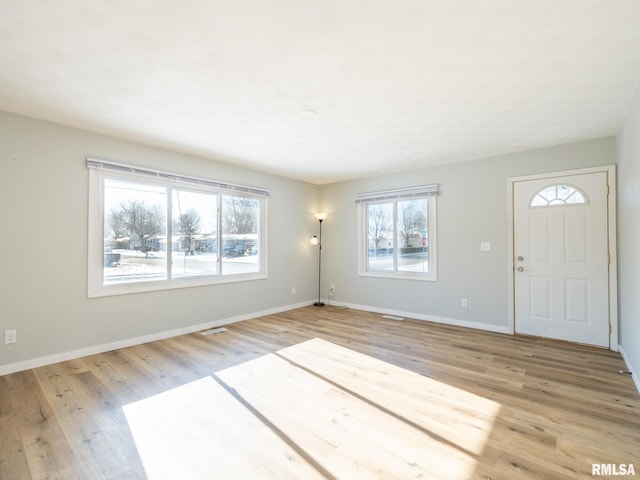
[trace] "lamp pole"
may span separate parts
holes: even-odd
[[[318,301],[314,303],[314,306],[324,306],[324,304],[321,300],[321,268],[322,246],[322,223],[323,219],[319,219],[319,244],[318,267]]]
[[[313,304],[314,306],[321,307],[325,305],[321,300],[321,268],[322,246],[322,222],[326,217],[326,213],[317,213],[315,215],[319,222],[319,236],[317,242],[319,247],[318,260],[318,301]]]

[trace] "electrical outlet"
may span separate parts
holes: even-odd
[[[461,307],[464,308],[468,308],[468,300],[466,298],[462,298],[461,301]]]
[[[296,294],[296,287],[292,287],[291,290],[291,294],[294,295]]]
[[[6,330],[4,333],[4,343],[7,344],[11,344],[16,343],[17,339],[17,331],[15,330]]]
[[[333,284],[332,286],[331,284],[329,292],[329,296],[333,296],[335,292],[335,288]]]

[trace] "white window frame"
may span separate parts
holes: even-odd
[[[262,189],[170,173],[88,158],[87,163],[89,175],[88,262],[88,298],[200,286],[267,279],[267,216],[269,191]],[[234,195],[259,200],[260,209],[258,230],[260,239],[258,272],[235,274],[224,274],[221,270],[222,256],[221,235],[218,236],[218,268],[216,274],[171,278],[171,265],[172,242],[167,242],[168,279],[127,282],[115,284],[104,284],[104,181],[112,179],[166,187],[169,200],[174,189],[214,194],[218,194],[218,209],[221,209],[221,199],[223,195]],[[167,201],[167,230],[168,240],[171,234],[169,225],[172,220],[171,201]],[[222,229],[219,223],[218,230]]]
[[[437,197],[439,193],[439,185],[433,184],[424,186],[366,193],[356,195],[358,226],[358,276],[426,281],[437,281]],[[398,271],[395,257],[399,250],[397,246],[397,217],[394,213],[393,225],[394,239],[394,259],[395,271],[368,270],[368,251],[369,243],[367,205],[394,203],[394,212],[397,210],[397,202],[412,199],[428,199],[428,236],[429,254],[428,258],[429,272],[416,272]]]

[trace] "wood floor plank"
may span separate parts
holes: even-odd
[[[11,406],[3,417],[14,421],[11,430],[16,436],[1,435],[14,441],[13,461],[21,462],[21,455],[15,455],[23,452],[29,470],[10,473],[0,478],[32,478],[36,479],[57,478],[69,478],[86,475],[85,467],[77,458],[74,452],[67,443],[65,435],[58,418],[42,390],[38,380],[32,370],[5,377],[6,387],[11,394],[10,398]],[[2,425],[2,433],[6,432],[5,428],[10,425]]]
[[[55,417],[59,422],[66,438],[65,444],[73,451],[79,462],[87,471],[86,478],[117,478],[126,474],[132,465],[139,462],[136,450],[126,425],[126,420],[118,402],[106,386],[90,371],[79,371],[69,374],[63,363],[36,369],[36,375]],[[140,476],[131,478],[144,478]]]
[[[211,335],[193,333],[0,377],[0,479],[126,479],[197,478],[314,479],[433,478],[453,480],[485,479],[590,479],[592,463],[633,464],[640,474],[640,397],[629,375],[618,373],[626,368],[619,353],[533,337],[502,335],[409,319],[389,320],[376,313],[327,306],[302,308],[227,325],[227,331]]]

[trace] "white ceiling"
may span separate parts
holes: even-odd
[[[226,0],[0,0],[0,109],[319,184],[482,157],[616,134],[640,76],[640,0]]]

